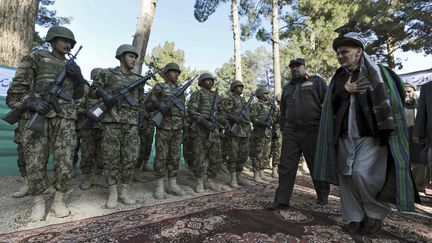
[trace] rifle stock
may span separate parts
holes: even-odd
[[[1,117],[1,119],[7,122],[12,125],[18,122],[18,121],[20,117],[23,112],[23,111],[17,108],[14,108],[7,113]]]

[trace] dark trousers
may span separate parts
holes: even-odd
[[[281,154],[279,168],[279,184],[276,192],[274,202],[284,204],[289,204],[290,198],[292,194],[301,153],[303,153],[308,167],[312,175],[314,166],[313,166],[317,136],[317,131],[295,131],[284,129]],[[312,180],[317,194],[318,199],[324,198],[328,197],[330,186],[327,182]]]

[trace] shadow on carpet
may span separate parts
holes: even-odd
[[[277,185],[271,184],[264,184],[252,187],[246,187],[231,191],[170,203],[144,207],[129,211],[125,211],[108,215],[28,230],[0,235],[0,242],[432,242],[432,215],[429,210],[425,211],[420,210],[417,214],[409,214],[393,212],[385,219],[383,229],[373,236],[350,234],[342,229],[343,221],[340,215],[339,200],[336,189],[332,188],[329,204],[325,206],[315,205],[315,195],[310,182],[307,178],[300,176],[297,181],[290,209],[281,211],[266,211],[261,208],[272,199]]]

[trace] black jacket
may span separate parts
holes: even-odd
[[[328,87],[325,81],[321,77],[315,76],[293,79],[284,87],[281,100],[281,109],[280,124],[282,129],[310,131],[317,131],[319,126],[323,101]]]
[[[432,81],[425,84],[421,87],[420,96],[418,100],[417,99],[418,105],[417,114],[413,131],[413,136],[421,138],[426,140],[426,146],[430,148],[432,147]],[[426,160],[432,160],[432,158],[427,158]],[[432,163],[431,161],[429,161],[429,164]],[[423,161],[426,163],[428,161]]]

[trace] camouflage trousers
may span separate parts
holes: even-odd
[[[254,137],[251,139],[250,146],[250,156],[252,163],[252,167],[254,172],[257,171],[262,170],[269,166],[270,155],[271,139],[272,138],[262,137]]]
[[[53,156],[55,179],[54,185],[55,189],[60,191],[65,192],[71,179],[71,169],[73,161],[73,155],[76,144],[76,137],[75,120],[65,119],[59,117],[47,118],[44,121],[44,126],[42,132],[35,132],[29,129],[23,129],[22,140],[24,151],[24,155],[26,163],[27,177],[29,184],[29,195],[40,195],[47,187],[46,168],[49,152],[52,152]]]
[[[229,171],[232,172],[239,172],[243,171],[243,167],[248,158],[249,154],[249,138],[247,137],[234,137],[228,136],[230,137],[226,137],[225,146],[226,144],[227,166]]]
[[[282,137],[273,137],[271,143],[271,153],[272,163],[272,167],[278,167],[279,163],[280,165],[280,161],[282,142]]]
[[[183,138],[182,146],[182,150],[183,156],[185,163],[189,168],[192,166],[193,162],[193,141],[193,137],[189,136],[187,136]]]
[[[16,129],[15,130],[14,139],[14,143],[18,144],[17,145],[17,155],[18,155],[17,159],[17,163],[21,177],[25,177],[26,175],[26,165],[24,157],[24,151],[23,146],[21,140],[23,129],[24,129],[26,124],[24,119],[20,119],[18,122],[18,125]]]
[[[75,170],[79,160],[79,153],[81,146],[81,139],[82,137],[81,132],[78,128],[76,131],[77,143],[74,150],[73,157],[73,161],[72,168]]]
[[[153,142],[153,138],[155,129],[154,127],[150,127],[146,129],[139,129],[140,147],[139,154],[136,166],[136,168],[141,168],[141,166],[146,165],[150,157]]]
[[[104,174],[107,175],[108,185],[115,185],[119,183],[126,184],[130,184],[132,180],[132,176],[134,171],[134,167],[138,157],[139,149],[139,142],[138,129],[137,125],[117,123],[106,123],[102,134],[101,149],[104,170]]]
[[[220,169],[222,159],[221,154],[221,144],[219,138],[215,138],[211,141],[209,141],[208,137],[192,137],[192,145],[190,149],[192,150],[192,158],[191,163],[189,167],[196,177],[202,178],[206,176],[210,178],[216,178],[217,174]]]
[[[167,170],[169,178],[178,176],[177,175],[179,167],[180,153],[180,149],[182,141],[182,130],[166,130],[158,128],[156,132],[156,155],[154,163],[154,173],[157,178],[161,178],[165,176]]]
[[[101,172],[103,169],[103,163],[101,149],[101,145],[103,130],[98,128],[94,128],[89,130],[81,130],[81,155],[80,168],[83,174],[88,174],[96,172]]]

